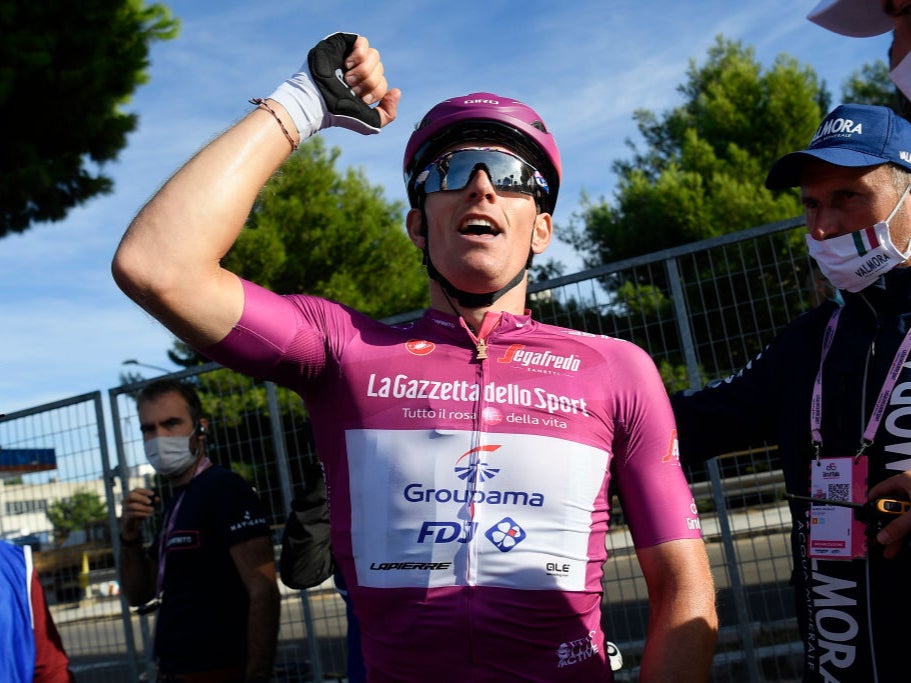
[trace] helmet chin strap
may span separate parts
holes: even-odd
[[[422,206],[421,210],[422,232],[425,238],[425,244],[423,250],[423,260],[428,272],[428,276],[439,283],[448,299],[452,297],[462,306],[468,308],[477,308],[490,306],[509,291],[522,282],[528,269],[530,268],[534,254],[530,246],[528,259],[520,271],[503,287],[493,292],[481,293],[467,292],[456,287],[443,276],[436,268],[431,259],[429,247],[429,232],[425,213]]]

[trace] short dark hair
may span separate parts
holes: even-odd
[[[145,385],[139,392],[136,398],[137,406],[145,402],[155,400],[168,393],[178,393],[185,399],[193,425],[198,427],[200,418],[204,417],[201,401],[194,387],[189,384],[173,379],[160,379]]]

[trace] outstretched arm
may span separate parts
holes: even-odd
[[[648,587],[650,608],[646,644],[641,666],[640,679],[643,683],[670,681],[677,683],[700,682],[708,680],[718,627],[715,605],[714,586],[703,541],[699,539],[681,539],[638,550],[637,555]]]
[[[266,101],[272,112],[261,105],[206,146],[169,179],[131,223],[115,255],[112,268],[114,278],[126,294],[191,346],[202,347],[220,341],[232,328],[242,314],[243,296],[239,279],[219,264],[238,236],[260,189],[292,151],[286,131],[294,143],[328,125],[350,126],[352,102],[341,99],[311,78],[306,63],[300,72],[282,86]],[[387,86],[378,52],[360,35],[338,67],[345,70],[345,82],[364,103],[375,105],[379,128],[394,120],[400,92]],[[326,66],[326,53],[324,49],[316,66]],[[319,50],[338,34],[317,44]]]

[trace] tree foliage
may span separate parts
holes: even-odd
[[[890,79],[890,70],[887,64],[882,60],[878,60],[872,64],[865,64],[859,69],[854,71],[843,84],[843,101],[862,104],[885,106],[895,109],[899,113],[899,104],[896,95],[896,90]]]
[[[74,492],[71,497],[57,500],[48,506],[46,516],[53,526],[55,537],[64,538],[73,531],[84,528],[89,524],[107,519],[107,505],[100,495],[90,491],[81,489]]]
[[[265,186],[250,216],[246,227],[224,261],[225,267],[269,289],[282,293],[307,293],[342,302],[372,317],[382,317],[426,306],[427,282],[420,254],[403,231],[403,204],[385,201],[381,188],[370,185],[360,170],[349,169],[342,173],[336,170],[335,163],[340,153],[338,149],[328,150],[318,136],[306,142]]]
[[[677,87],[683,98],[682,104],[660,116],[649,110],[639,110],[633,115],[645,144],[642,149],[627,140],[634,157],[613,162],[618,178],[615,202],[593,202],[583,195],[582,208],[570,229],[572,243],[590,267],[664,248],[707,238],[798,215],[801,211],[796,192],[773,193],[764,187],[764,178],[773,161],[785,153],[804,147],[828,108],[828,98],[813,70],[782,54],[767,71],[756,61],[753,48],[718,37],[702,66],[691,60],[685,83]]]
[[[571,242],[590,268],[796,216],[803,212],[796,189],[772,192],[763,186],[769,168],[781,155],[806,146],[829,107],[829,96],[813,70],[786,55],[779,55],[767,69],[756,60],[754,49],[718,36],[701,65],[691,59],[684,82],[678,88],[682,103],[661,115],[642,108],[633,114],[643,144],[626,141],[633,156],[613,162],[618,179],[612,200],[592,201],[586,194],[569,230]],[[636,270],[620,269],[600,279],[609,303],[601,309],[598,328],[628,330],[627,337],[649,350],[649,340],[665,340],[669,354],[660,361],[661,374],[669,391],[729,373],[734,368],[717,365],[695,369],[699,377],[688,377],[681,355],[669,273],[662,268]],[[680,283],[725,280],[730,285],[717,293],[719,300],[689,299],[688,325],[695,343],[710,343],[727,329],[737,329],[738,302],[779,274],[766,266],[795,249],[804,249],[802,236],[793,231],[774,236],[752,252],[687,261],[686,269],[678,262]],[[777,303],[756,314],[753,323],[766,330],[780,317]],[[732,361],[741,364],[760,349],[747,345],[731,351]],[[805,274],[796,271],[789,283],[779,283],[790,291],[802,288]]]
[[[143,5],[144,0],[86,0],[79,2],[24,2],[20,0],[0,0],[0,113],[3,119],[0,168],[0,236],[27,230],[35,222],[60,220],[74,207],[113,188],[113,182],[99,166],[116,158],[137,122],[137,116],[120,111],[137,87],[148,80],[148,54],[151,41],[171,39],[177,34],[178,24],[164,4]]]

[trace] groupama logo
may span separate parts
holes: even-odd
[[[472,449],[461,455],[457,460],[454,468],[458,477],[464,481],[475,480],[482,482],[492,479],[500,472],[500,468],[491,466],[486,462],[479,460],[475,462],[472,461],[472,455],[483,453],[491,453],[499,449],[501,445],[484,445]],[[465,464],[461,464],[467,457],[470,460]]]

